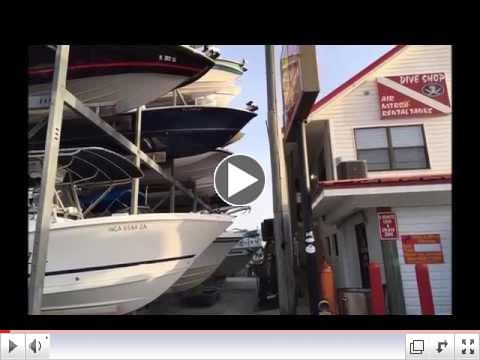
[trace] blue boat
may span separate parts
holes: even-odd
[[[204,153],[226,145],[247,123],[257,115],[255,112],[236,108],[205,106],[177,106],[173,107],[148,108],[142,112],[142,134],[141,149],[146,153],[159,152],[164,152],[167,158],[174,158],[190,156]],[[92,123],[85,119],[65,119],[62,127],[61,142],[60,147],[100,146],[122,154],[130,154],[124,147],[119,145],[114,139]],[[132,112],[104,119],[133,143],[134,137],[135,113]],[[46,126],[29,140],[29,150],[39,150],[45,147]]]

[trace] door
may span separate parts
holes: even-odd
[[[361,276],[362,288],[370,288],[369,273],[369,261],[368,244],[367,240],[365,224],[361,223],[356,225],[355,226],[355,231],[357,243],[357,248],[359,257],[360,271]]]

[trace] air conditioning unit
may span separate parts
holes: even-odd
[[[337,168],[337,176],[339,180],[349,179],[366,178],[368,173],[367,170],[367,164],[365,160],[354,160],[350,161],[342,161],[338,163]]]

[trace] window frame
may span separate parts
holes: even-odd
[[[335,256],[338,257],[339,255],[338,238],[337,233],[335,233],[331,236],[333,237],[335,253]]]
[[[368,169],[368,172],[400,171],[425,170],[431,169],[429,154],[426,138],[424,125],[423,123],[419,124],[410,124],[387,126],[375,126],[357,127],[353,128],[353,133],[356,156],[356,159],[359,160],[359,151],[387,150],[389,158],[389,168],[383,169]],[[393,147],[392,144],[391,133],[390,129],[395,128],[399,128],[401,127],[420,127],[422,135],[424,146]],[[400,149],[416,149],[418,148],[423,148],[424,150],[426,165],[425,167],[407,168],[409,169],[397,168],[392,167],[395,163],[395,150]],[[388,148],[380,148],[358,149],[356,131],[360,130],[377,129],[382,128],[386,130]],[[368,168],[368,161],[367,166]]]
[[[332,255],[332,248],[330,240],[330,236],[326,236],[325,238],[327,242],[328,252],[329,257],[333,256]]]

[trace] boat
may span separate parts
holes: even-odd
[[[59,174],[56,187],[54,212],[50,228],[47,262],[41,313],[54,315],[91,314],[128,314],[148,304],[169,289],[190,267],[196,259],[232,222],[232,217],[225,214],[195,213],[141,214],[137,215],[121,214],[99,217],[85,218],[77,197],[66,190],[82,186],[105,184],[109,182],[130,180],[142,174],[128,159],[107,149],[85,148],[81,149],[61,149],[59,156]],[[31,258],[36,222],[35,196],[32,195],[29,210],[29,227],[28,244],[30,273]],[[40,152],[29,152],[29,163],[42,162],[44,155]],[[35,178],[39,175],[38,166],[29,166],[30,176]]]
[[[246,233],[242,239],[230,250],[221,264],[213,274],[213,278],[222,278],[234,276],[245,267],[258,251],[263,248],[261,239],[257,230],[253,230]]]
[[[209,278],[221,264],[229,252],[245,235],[246,231],[238,230],[224,231],[194,262],[193,264],[182,276],[167,292],[170,293],[182,292],[193,288],[201,284]]]
[[[221,149],[215,149],[217,150],[207,152],[202,154],[179,158],[175,159],[174,166],[174,175],[176,179],[182,182],[193,182],[204,177],[213,176],[216,168],[220,162],[232,154],[231,152]],[[162,183],[162,179],[153,170],[145,169],[143,178],[142,178],[141,183],[145,185],[154,184],[158,185]]]
[[[245,65],[245,61],[239,62],[220,58],[215,60],[215,65],[209,71],[196,81],[182,88],[176,89],[177,94],[170,92],[158,99],[148,104],[147,107],[167,106],[180,104],[197,105],[205,105],[225,107],[229,105],[234,97],[240,93],[241,89],[235,82],[240,78],[247,69]]]
[[[205,106],[170,106],[172,107],[148,108],[142,112],[142,134],[141,149],[147,153],[162,153],[165,158],[174,158],[198,155],[224,146],[231,141],[246,124],[256,116],[256,112],[236,108]],[[62,148],[81,147],[104,147],[121,154],[130,154],[125,148],[121,146],[109,135],[92,123],[84,121],[64,120],[60,145]],[[124,114],[104,119],[131,141],[134,141],[134,124],[135,112]],[[43,127],[29,139],[29,150],[40,150],[45,148],[46,127]],[[36,125],[30,124],[30,130]]]
[[[215,196],[215,190],[213,184],[213,176],[216,166],[224,159],[233,153],[222,149],[218,149],[214,151],[188,157],[179,158],[175,160],[175,166],[174,175],[176,179],[185,184],[192,184],[200,180],[197,194],[204,198]],[[167,207],[169,203],[164,201],[171,196],[171,185],[153,170],[147,168],[142,170],[144,174],[140,181],[138,201],[139,211],[146,212],[169,212]],[[95,213],[101,215],[118,212],[128,211],[130,206],[131,194],[131,186],[127,185],[122,185],[110,190],[95,206]],[[86,190],[81,193],[80,200],[83,207],[88,207],[98,199],[103,192],[94,188],[90,191]],[[177,190],[175,194],[176,209],[185,209],[192,210],[192,199],[182,192]],[[207,188],[206,183],[202,182],[205,177],[211,178],[212,182]]]
[[[67,73],[67,89],[81,101],[91,107],[99,108],[101,116],[123,113],[148,103],[179,87],[185,86],[197,80],[211,69],[215,64],[214,60],[203,53],[188,46],[178,45],[71,45],[69,52],[69,61]],[[28,52],[29,58],[28,76],[29,92],[29,108],[32,112],[32,119],[41,119],[48,111],[51,93],[51,84],[54,71],[55,51],[48,46],[42,45],[29,46]]]

